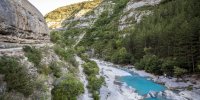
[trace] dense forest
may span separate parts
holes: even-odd
[[[87,34],[77,48],[80,51],[79,49],[90,50],[88,49],[94,48],[96,56],[97,57],[120,64],[131,64],[135,65],[139,69],[144,69],[148,72],[156,74],[166,74],[170,76],[180,76],[186,73],[196,73],[200,72],[200,22],[200,11],[199,13],[200,5],[200,0],[163,0],[159,5],[153,6],[146,6],[136,9],[139,10],[143,10],[147,9],[153,12],[151,15],[144,17],[140,23],[128,28],[128,29],[122,31],[118,31],[118,21],[123,10],[129,0],[113,0],[116,4],[112,15],[105,11],[104,11],[98,20],[94,23],[93,27],[87,30]],[[129,33],[124,38],[121,34],[123,33]]]

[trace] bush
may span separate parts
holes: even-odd
[[[176,77],[180,77],[185,74],[186,74],[187,70],[176,66],[174,68],[174,74]]]
[[[169,76],[173,76],[174,70],[174,66],[176,66],[177,65],[175,61],[171,58],[167,58],[163,60],[162,66],[161,70],[164,71],[162,72]]]
[[[76,48],[76,52],[79,56],[80,55],[86,51],[84,50],[86,50],[84,46],[79,46]]]
[[[100,100],[99,93],[96,91],[92,93],[92,96],[94,100]]]
[[[197,69],[200,73],[200,64],[197,65]]]
[[[66,49],[61,47],[57,45],[54,47],[54,49],[55,53],[64,59],[65,61],[70,62],[70,61],[74,56],[74,50],[71,49],[67,50]]]
[[[95,100],[99,100],[100,96],[99,98],[99,90],[104,82],[104,77],[97,78],[96,75],[100,74],[99,73],[99,68],[96,63],[97,62],[91,61],[86,62],[88,63],[83,64],[84,69],[84,73],[87,75],[88,85],[89,86],[87,86],[89,90],[92,94],[93,99]]]
[[[104,78],[103,77],[97,78],[96,76],[90,75],[92,76],[88,76],[88,78],[87,78],[89,82],[88,88],[92,91],[98,91],[101,87],[101,86],[104,82]]]
[[[71,74],[76,75],[79,73],[78,68],[77,68],[73,66],[69,66],[68,69],[68,70]]]
[[[104,78],[102,77],[98,78],[95,76],[92,75],[87,77],[89,83],[87,87],[88,87],[90,92],[91,92],[94,99],[95,100],[99,100],[99,90],[104,82]]]
[[[22,93],[26,96],[28,96],[32,94],[34,90],[35,84],[33,80],[34,80],[34,78],[30,76],[27,72],[28,72],[26,68],[24,66],[20,65],[18,60],[17,58],[7,57],[0,57],[0,73],[5,75],[5,81],[7,82],[8,88],[9,91],[13,90],[17,90],[15,91]]]
[[[74,50],[72,49],[65,50],[65,48],[63,48],[57,45],[57,46],[54,47],[54,49],[55,53],[65,60],[66,61],[70,63],[70,65],[71,63],[73,67],[78,67],[78,62],[75,60],[74,55]]]
[[[91,61],[89,60],[89,56],[85,54],[81,54],[80,56],[82,60],[86,61],[87,62]]]
[[[131,58],[128,54],[125,48],[120,48],[122,49],[117,50],[117,52],[115,52],[112,56],[111,61],[118,64],[127,63],[129,63],[129,61]]]
[[[163,74],[162,73],[161,68],[162,62],[157,56],[153,55],[145,55],[140,61],[140,62],[136,64],[136,68],[141,69],[145,69],[145,71],[156,74],[157,75]]]
[[[88,62],[83,64],[84,69],[84,73],[88,75],[88,76],[93,75],[97,75],[99,72],[99,68],[95,62],[93,61]]]
[[[191,85],[187,87],[188,92],[189,91],[192,91],[193,90],[193,86]]]
[[[33,63],[34,63],[34,65],[38,67],[40,63],[42,58],[42,54],[40,50],[36,49],[35,47],[25,46],[23,49],[25,53],[25,56],[28,57],[28,60]]]
[[[61,69],[57,62],[51,62],[49,66],[52,71],[53,75],[58,78],[60,78],[62,74],[61,71]]]
[[[68,75],[67,78],[65,78],[62,80],[56,85],[55,86],[52,90],[53,100],[76,100],[76,97],[82,93],[84,92],[84,88],[82,83],[77,79],[74,77],[70,75]]]
[[[77,67],[79,66],[77,65],[79,65],[74,56],[70,58],[68,62],[72,64],[72,66]]]
[[[50,39],[53,43],[57,43],[59,39],[60,41],[62,38],[61,33],[57,32],[58,31],[54,31],[50,33]]]
[[[139,70],[144,70],[146,65],[145,60],[140,60],[140,61],[135,63],[135,68]]]
[[[54,48],[55,53],[66,60],[68,60],[68,58],[69,58],[67,53],[65,49],[60,47],[61,46],[56,45]]]
[[[46,75],[50,74],[51,70],[47,65],[40,65],[38,69],[37,68],[38,73]]]

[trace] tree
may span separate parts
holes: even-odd
[[[171,58],[167,58],[163,60],[161,71],[162,69],[163,73],[169,76],[173,76],[174,72],[174,66],[176,66],[177,65],[175,61]]]
[[[70,75],[67,76],[67,77],[63,79],[56,85],[54,87],[52,90],[53,100],[76,100],[76,97],[82,93],[84,92],[84,88],[82,83],[77,79],[74,77]]]
[[[179,78],[180,77],[184,75],[185,73],[186,75],[187,70],[176,66],[174,68],[174,75]]]

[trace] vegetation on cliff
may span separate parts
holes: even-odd
[[[184,0],[186,1],[178,0],[166,0],[162,1],[159,5],[155,6],[145,6],[135,10],[149,10],[154,13],[148,16],[143,18],[141,22],[122,31],[118,31],[118,21],[123,9],[129,0],[125,1],[117,0],[119,1],[114,1],[116,4],[112,15],[108,14],[106,10],[97,20],[90,30],[89,28],[86,35],[79,45],[90,49],[94,49],[96,56],[115,63],[122,64],[136,64],[138,69],[144,69],[149,72],[156,74],[161,74],[166,73],[170,76],[175,74],[178,69],[174,66],[177,66],[185,70],[189,73],[194,73],[199,72],[198,65],[199,65],[200,57],[199,47],[200,39],[199,26],[200,14],[198,10],[200,6],[200,2],[196,0]],[[122,33],[128,33],[125,37],[121,36]]]
[[[52,91],[53,99],[54,100],[77,100],[77,98],[76,97],[80,95],[80,94],[84,92],[83,84],[75,77],[74,76],[69,74],[70,75],[66,75],[66,77],[65,77],[57,84],[55,86]]]
[[[158,68],[161,72],[168,73],[174,70],[169,70],[177,66],[186,70],[190,73],[194,73],[200,71],[197,67],[199,63],[200,59],[199,60],[200,54],[199,50],[200,36],[199,29],[200,29],[199,25],[200,21],[200,13],[196,10],[200,8],[200,2],[197,0],[184,0],[186,1],[178,0],[164,0],[160,5],[153,7],[153,14],[149,16],[144,18],[139,24],[135,26],[134,30],[130,30],[132,31],[130,36],[127,36],[127,41],[125,41],[125,46],[127,50],[135,59],[132,63],[138,62],[141,59],[145,59],[146,55],[144,51],[145,47],[149,49],[148,54],[154,55],[156,56],[166,64],[161,63],[155,67],[161,66]],[[170,62],[166,59],[171,59],[172,61]],[[166,63],[170,63],[168,67]],[[168,71],[164,70],[161,69],[168,69]],[[144,63],[148,63],[145,60]],[[177,69],[175,68],[175,74]],[[154,70],[152,73],[156,73]]]
[[[85,13],[89,12],[93,9],[98,6],[99,2],[100,4],[102,0],[93,0],[91,1],[87,1],[75,4],[70,5],[63,7],[57,9],[49,13],[45,16],[45,18],[47,22],[47,23],[52,22],[58,22],[62,23],[62,21],[64,21],[66,19],[73,18],[75,15],[76,14],[80,11],[83,10],[85,10]],[[50,25],[50,28],[55,28],[56,25]]]
[[[0,73],[5,75],[5,76],[4,80],[6,81],[8,88],[8,92],[12,91],[16,91],[22,93],[26,96],[28,96],[32,94],[34,90],[36,85],[35,82],[34,78],[30,75],[29,75],[28,71],[24,66],[19,63],[19,59],[17,58],[2,56],[4,57],[0,57]]]
[[[100,89],[104,82],[104,78],[102,77],[97,77],[98,74],[99,76],[99,68],[96,63],[97,62],[91,61],[89,59],[85,61],[87,61],[87,62],[83,64],[84,72],[87,76],[88,84],[88,86],[87,86],[89,90],[92,94],[92,98],[93,96],[94,100],[98,100],[100,99],[99,95]]]
[[[163,0],[160,4],[152,6],[145,6],[135,9],[135,11],[148,11],[151,13],[147,16],[144,16],[140,22],[136,24],[136,21],[131,21],[133,25],[123,30],[119,30],[120,19],[125,15],[123,10],[127,5],[130,0],[104,0],[107,1],[112,1],[115,7],[111,10],[105,9],[101,14],[94,22],[91,27],[85,28],[72,28],[71,26],[78,23],[72,21],[69,26],[67,30],[63,31],[59,31],[59,30],[51,32],[51,41],[55,43],[56,45],[54,50],[61,58],[70,63],[73,67],[69,67],[73,69],[69,73],[76,73],[76,63],[74,59],[74,54],[76,53],[86,62],[83,65],[85,74],[87,75],[88,85],[89,90],[93,95],[93,99],[98,100],[99,98],[99,90],[103,82],[103,78],[98,77],[99,69],[95,62],[90,61],[87,54],[95,54],[91,56],[93,56],[109,61],[113,62],[117,64],[132,64],[136,66],[136,68],[158,75],[167,74],[165,75],[180,77],[187,73],[200,73],[200,45],[200,32],[199,34],[200,26],[199,28],[200,20],[200,14],[198,10],[200,6],[200,2],[197,0]],[[63,87],[62,84],[71,85],[66,81],[61,82],[55,85],[55,87],[52,92],[55,98],[62,99],[61,97],[66,97],[72,92],[68,93],[64,90],[60,91],[60,87]],[[83,9],[78,7],[73,10],[67,11],[66,16],[53,16],[58,12],[53,12],[51,16],[46,16],[47,20],[50,18],[54,18],[59,20],[65,18],[71,20],[77,12],[75,11],[76,9],[80,10]],[[86,32],[86,34],[81,42],[77,46],[73,44],[75,44],[79,38],[82,33]],[[55,73],[54,74],[56,76],[60,76]],[[87,13],[88,16],[92,13]],[[140,1],[133,1],[138,3]],[[61,14],[59,11],[57,15]],[[51,70],[57,70],[56,68]],[[78,93],[82,93],[79,90]],[[75,99],[74,97],[69,99]]]

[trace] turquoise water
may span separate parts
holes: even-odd
[[[145,77],[142,77],[137,74],[133,73],[132,72],[132,76],[124,76],[119,78],[119,81],[126,83],[127,85],[135,89],[136,89],[136,91],[138,94],[143,96],[146,95],[151,91],[160,92],[160,91],[164,91],[166,88],[162,85],[156,83],[151,80],[149,80]],[[162,99],[154,98],[149,98],[147,99],[144,100],[160,100]]]

